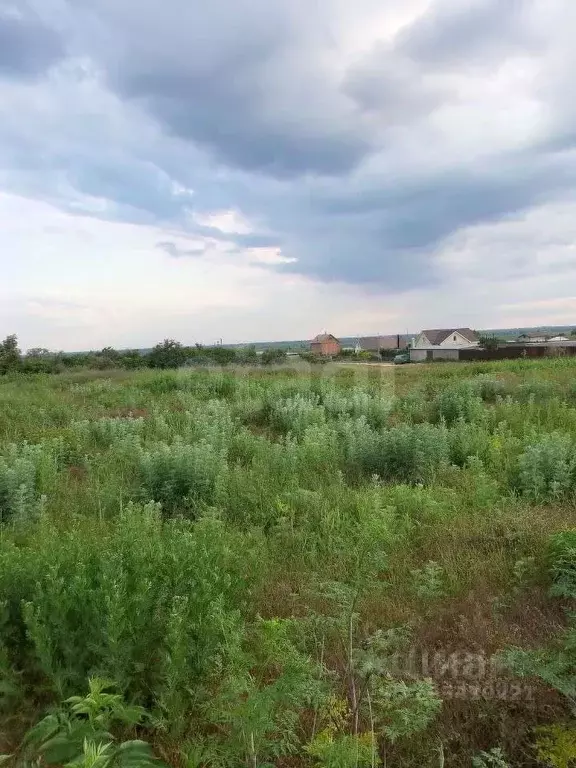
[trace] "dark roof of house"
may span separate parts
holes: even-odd
[[[451,329],[429,329],[421,331],[432,345],[439,345],[450,335],[457,332],[469,341],[473,342],[478,341],[478,336],[474,331],[469,328],[455,328]]]
[[[335,341],[339,343],[339,340],[331,334],[318,334],[312,341],[312,343],[319,343],[329,341]]]
[[[548,339],[550,335],[544,332],[536,332],[534,333],[525,333],[521,334],[518,338],[525,339],[539,338],[543,338]]]

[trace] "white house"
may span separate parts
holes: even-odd
[[[422,331],[415,340],[410,351],[411,362],[436,359],[458,359],[457,350],[464,348],[477,347],[480,341],[478,335],[468,327],[452,329],[427,329]]]
[[[477,334],[469,328],[459,328],[455,329],[433,329],[423,330],[415,340],[413,347],[424,349],[435,347],[449,347],[456,348],[474,346],[479,346],[479,338]]]

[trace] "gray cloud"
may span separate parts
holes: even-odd
[[[526,18],[533,0],[437,0],[422,17],[400,34],[396,49],[422,63],[448,66],[458,64],[476,63],[480,60],[484,64],[491,64],[493,57],[509,56],[519,48],[530,48],[536,44],[536,35],[526,26]]]
[[[34,77],[42,73],[64,57],[64,45],[58,33],[49,27],[30,9],[19,4],[13,7],[8,5],[0,9],[0,76],[28,78]]]
[[[73,4],[89,8],[108,33],[108,45],[94,46],[90,53],[105,67],[110,85],[125,98],[137,101],[153,114],[172,134],[206,147],[218,162],[287,179],[305,173],[337,174],[347,172],[369,153],[375,140],[368,127],[363,126],[353,101],[339,91],[316,48],[327,43],[311,33],[317,20],[322,24],[321,12],[283,0],[277,3],[219,0],[200,6],[181,0],[175,0],[170,15],[159,4],[125,0],[120,4],[107,0],[95,4],[85,0],[73,0]]]
[[[398,54],[387,44],[380,44],[349,71],[343,84],[344,91],[353,98],[362,109],[377,112],[384,121],[386,126],[408,123],[425,116],[453,96],[450,90],[433,82],[409,59]]]
[[[156,244],[157,248],[165,252],[173,258],[182,258],[197,257],[201,256],[205,253],[206,249],[204,245],[199,245],[192,248],[181,248],[171,241],[161,241]]]

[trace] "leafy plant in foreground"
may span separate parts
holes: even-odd
[[[89,682],[89,692],[85,697],[73,696],[66,700],[60,709],[46,717],[29,730],[14,760],[17,765],[34,760],[37,764],[74,766],[78,768],[162,768],[163,764],[155,758],[148,743],[138,740],[118,742],[110,731],[112,727],[133,728],[146,722],[148,716],[143,708],[126,704],[120,695],[112,692],[115,687],[112,683],[93,677]]]
[[[317,668],[298,646],[293,637],[298,627],[294,620],[271,619],[258,621],[250,633],[252,642],[248,646],[237,633],[229,635],[228,655],[230,660],[218,690],[206,710],[208,720],[219,727],[219,736],[210,742],[212,754],[218,757],[220,764],[235,766],[241,764],[251,768],[268,765],[274,760],[298,752],[304,735],[299,722],[302,712],[315,706],[322,700],[324,687]]]
[[[439,711],[441,704],[432,682],[426,679],[407,682],[395,676],[397,654],[406,650],[411,634],[404,628],[392,628],[388,630],[378,630],[361,641],[358,637],[358,614],[359,585],[354,588],[344,584],[332,583],[325,585],[325,597],[332,599],[339,607],[334,618],[322,616],[322,623],[327,633],[336,634],[344,653],[346,666],[345,677],[349,708],[348,731],[355,737],[364,732],[369,731],[375,740],[382,737],[392,742],[425,729]]]

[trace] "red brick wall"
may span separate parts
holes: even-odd
[[[328,341],[316,342],[311,342],[311,352],[314,354],[324,356],[333,356],[338,354],[341,350],[341,346],[339,342],[334,340],[326,340]]]

